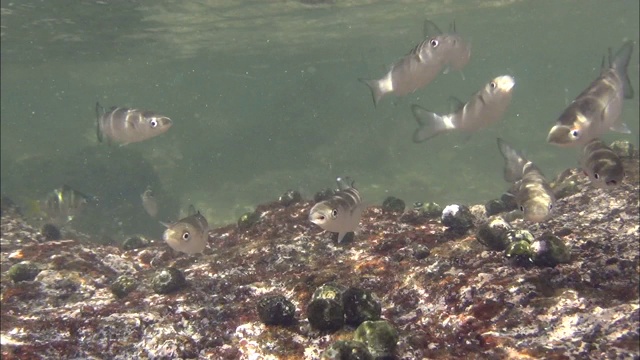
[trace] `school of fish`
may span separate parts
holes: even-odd
[[[630,130],[621,120],[624,101],[633,97],[633,90],[627,72],[634,44],[627,40],[614,55],[609,48],[608,62],[603,60],[600,73],[561,113],[547,135],[547,143],[567,148],[581,148],[580,166],[595,187],[606,189],[620,185],[624,180],[624,170],[620,157],[599,138],[609,131],[629,134]],[[471,46],[456,30],[454,23],[448,32],[442,32],[433,22],[426,20],[423,27],[424,37],[413,49],[390,65],[388,72],[379,79],[358,79],[369,87],[376,108],[384,97],[391,95],[402,96],[421,90],[431,83],[439,74],[452,70],[461,71],[471,61]],[[410,109],[418,125],[413,135],[413,142],[421,143],[439,135],[451,132],[475,133],[500,121],[506,117],[516,83],[513,76],[505,74],[495,77],[485,84],[464,103],[451,95],[451,112],[440,114],[429,110],[424,105],[412,104]],[[553,216],[555,197],[551,187],[539,167],[502,138],[497,138],[498,150],[504,160],[504,180],[511,184],[509,191],[526,221],[542,222]],[[114,106],[107,110],[96,102],[96,131],[98,141],[122,146],[145,141],[167,132],[174,125],[171,119],[154,111]],[[349,178],[337,178],[338,188],[331,196],[312,205],[307,219],[325,231],[337,234],[338,243],[342,242],[346,234],[357,231],[365,206],[360,193]],[[187,216],[170,223],[160,222],[165,228],[162,238],[172,250],[188,254],[199,254],[205,250],[209,242],[209,226],[206,218],[191,205]],[[55,189],[36,204],[40,213],[49,221],[62,226],[71,221],[90,205],[99,200],[66,185]],[[157,218],[160,206],[149,186],[140,196],[141,207],[151,218]]]

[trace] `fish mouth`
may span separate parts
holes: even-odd
[[[495,81],[498,86],[498,88],[505,92],[508,92],[512,90],[515,85],[515,80],[513,77],[506,75],[498,77]]]

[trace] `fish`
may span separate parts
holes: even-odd
[[[614,56],[609,48],[609,66],[605,67],[604,59],[599,77],[577,96],[561,114],[547,136],[547,142],[563,147],[584,146],[592,140],[599,137],[610,130],[621,133],[630,133],[627,125],[620,120],[624,99],[629,99],[633,97],[633,90],[627,73],[627,69],[633,49],[633,41],[626,41]]]
[[[413,141],[417,143],[422,142],[444,132],[457,131],[474,132],[501,120],[510,104],[515,83],[514,78],[508,75],[503,75],[495,78],[485,85],[482,89],[475,93],[467,103],[463,104],[455,98],[451,98],[456,104],[452,113],[443,115],[432,112],[414,103],[411,108],[419,127],[413,134]]]
[[[364,207],[359,191],[354,187],[354,183],[347,178],[336,178],[339,189],[327,199],[316,203],[311,209],[309,215],[309,220],[313,223],[319,226],[324,230],[338,233],[338,242],[341,242],[345,235],[350,232],[355,232],[358,227]]]
[[[610,188],[620,185],[625,175],[624,167],[620,158],[612,149],[599,139],[593,139],[583,147],[581,162],[582,169],[589,178],[592,184],[599,188]]]
[[[96,102],[97,136],[99,143],[105,140],[110,144],[113,142],[118,143],[122,146],[132,143],[139,142],[149,139],[164,133],[172,126],[172,119],[153,111],[133,109],[129,108],[113,107],[106,111],[98,102]]]
[[[145,210],[148,214],[150,216],[155,218],[158,212],[158,205],[155,197],[151,187],[147,187],[145,191],[141,195],[142,205]]]
[[[470,58],[470,45],[461,38],[455,31],[455,24],[450,33],[443,33],[433,22],[426,20],[424,26],[425,40],[418,44],[406,55],[392,64],[386,75],[379,79],[358,79],[370,88],[375,107],[384,96],[391,94],[398,96],[404,96],[426,86],[437,77],[440,73],[449,71],[449,69],[460,70],[467,64]]]
[[[202,253],[206,247],[208,240],[209,226],[205,217],[191,205],[189,208],[189,215],[176,222],[170,224],[162,223],[167,229],[163,232],[163,239],[173,250],[189,254],[193,254]]]
[[[539,168],[532,162],[528,160],[519,152],[515,150],[501,138],[497,138],[498,147],[505,161],[504,176],[505,180],[513,184],[511,192],[515,198],[518,208],[526,220],[533,222],[542,222],[549,218],[552,214],[556,198],[547,180]]]
[[[40,201],[37,205],[38,208],[49,220],[58,225],[64,225],[72,220],[86,208],[87,204],[93,201],[97,201],[96,197],[88,195],[76,190],[65,184],[60,187],[50,192],[44,200]]]

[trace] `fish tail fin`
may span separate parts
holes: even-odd
[[[420,105],[413,104],[411,109],[415,118],[419,125],[413,135],[413,141],[416,143],[420,143],[448,130],[449,130],[444,117],[436,113],[428,111],[428,110],[419,106]]]
[[[610,63],[611,67],[617,71],[620,77],[623,81],[623,88],[624,98],[628,99],[632,98],[634,94],[629,77],[627,72],[628,64],[629,64],[633,49],[633,41],[629,40],[623,44],[621,48],[616,52],[615,56],[612,57],[610,52]]]
[[[103,142],[103,136],[100,124],[100,120],[103,113],[104,115],[104,109],[97,100],[95,108],[96,114],[96,130],[97,138],[99,142]]]
[[[385,94],[381,89],[377,80],[369,80],[361,78],[357,79],[369,87],[371,91],[374,104],[374,107],[377,107],[377,104]]]
[[[518,151],[514,149],[507,143],[501,138],[497,138],[497,142],[499,150],[505,161],[504,176],[505,181],[510,182],[514,182],[522,179],[524,166],[527,162],[525,158]]]

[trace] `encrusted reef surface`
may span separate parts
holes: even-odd
[[[307,307],[316,288],[330,282],[346,287],[357,287],[375,294],[382,306],[381,317],[397,330],[396,359],[525,359],[639,358],[639,211],[638,158],[625,160],[628,176],[620,187],[604,190],[591,187],[585,177],[577,177],[577,192],[558,200],[553,218],[536,226],[517,219],[510,224],[515,228],[528,230],[536,237],[547,231],[562,239],[570,251],[570,261],[549,268],[506,259],[504,251],[491,251],[476,240],[474,229],[462,234],[445,229],[439,218],[430,219],[411,209],[402,213],[384,211],[381,207],[370,207],[364,212],[360,230],[351,242],[336,244],[332,236],[307,221],[311,202],[305,201],[284,205],[281,201],[259,206],[251,221],[212,230],[205,254],[190,256],[173,252],[165,243],[154,241],[146,247],[124,251],[121,247],[96,245],[80,237],[49,241],[23,221],[18,211],[4,200],[2,205],[1,312],[2,358],[134,359],[138,358],[281,359],[319,359],[325,349],[340,340],[354,340],[354,327],[346,325],[331,333],[314,330],[307,321]],[[256,311],[257,302],[267,294],[281,295],[295,305],[295,320],[287,326],[263,325]],[[157,294],[155,276],[176,273],[166,267],[180,270],[187,282]],[[23,272],[8,271],[11,266],[23,262]],[[472,213],[481,216],[483,206],[473,206]],[[117,289],[112,292],[112,283],[123,274]]]

